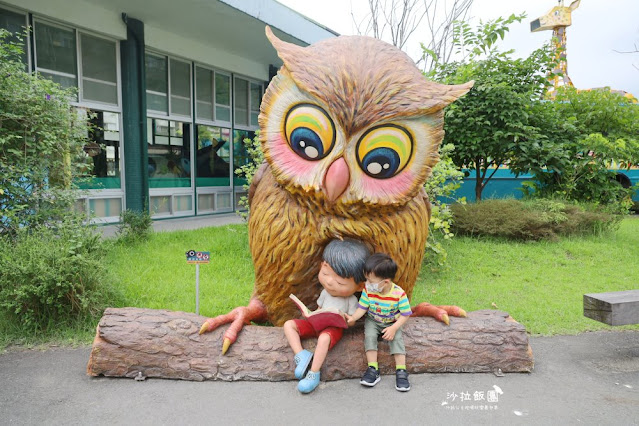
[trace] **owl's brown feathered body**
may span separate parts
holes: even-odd
[[[325,246],[334,238],[350,238],[362,241],[374,252],[385,252],[398,263],[398,275],[394,280],[411,296],[420,268],[428,235],[430,207],[423,185],[439,158],[438,148],[443,136],[443,108],[470,89],[472,82],[454,87],[427,81],[408,56],[393,46],[369,37],[344,36],[322,41],[305,48],[281,41],[267,26],[266,33],[284,64],[270,84],[262,100],[259,117],[261,145],[266,161],[253,179],[249,193],[250,209],[249,240],[255,268],[255,290],[249,306],[232,315],[219,317],[201,327],[204,332],[232,319],[235,324],[226,331],[225,338],[233,342],[242,322],[267,319],[277,326],[298,315],[296,308],[287,298],[291,292],[312,308],[321,290],[317,276]]]
[[[255,269],[255,289],[253,295],[266,305],[269,320],[275,325],[280,326],[287,320],[298,316],[300,310],[287,298],[290,293],[296,294],[307,306],[313,308],[322,288],[317,277],[324,247],[334,238],[354,238],[367,243],[373,252],[391,253],[398,266],[398,275],[394,281],[405,290],[409,299],[421,266],[428,230],[430,207],[427,196],[423,190],[405,205],[400,208],[363,208],[354,212],[355,216],[342,216],[327,209],[320,209],[307,199],[295,197],[280,187],[267,166],[256,188],[252,198],[249,225],[250,247]]]

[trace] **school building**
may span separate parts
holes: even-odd
[[[142,210],[147,204],[154,219],[231,212],[238,208],[238,199],[245,194],[244,181],[233,173],[249,159],[242,140],[253,137],[257,128],[260,102],[267,85],[282,64],[264,34],[265,25],[269,25],[280,39],[303,46],[339,35],[273,0],[0,0],[0,27],[16,33],[29,26],[32,30],[24,45],[26,67],[78,92],[72,104],[80,110],[94,113],[94,124],[103,130],[93,135],[84,150],[93,162],[91,178],[76,206],[97,221],[116,222],[124,209]]]

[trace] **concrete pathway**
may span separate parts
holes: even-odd
[[[198,229],[206,227],[219,226],[231,224],[239,224],[245,222],[237,213],[222,214],[181,218],[177,218],[153,221],[153,228],[155,232],[167,232],[181,230],[189,230]],[[97,228],[105,238],[110,238],[116,235],[118,225],[105,225]]]
[[[412,388],[407,394],[395,391],[393,376],[384,376],[379,384],[372,389],[362,387],[356,379],[323,383],[311,395],[302,395],[296,389],[296,382],[192,382],[151,379],[141,382],[132,379],[94,378],[84,375],[90,348],[10,351],[0,356],[0,424],[166,425],[257,424],[264,425],[391,424],[414,425],[434,424],[461,425],[493,424],[500,425],[526,424],[543,425],[635,425],[639,424],[639,331],[587,333],[575,336],[537,337],[530,339],[537,366],[531,374],[507,374],[503,377],[487,374],[424,374],[411,376]]]

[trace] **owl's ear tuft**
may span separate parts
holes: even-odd
[[[474,85],[474,79],[463,84],[457,85],[453,85],[449,86],[450,90],[448,93],[448,98],[452,98],[451,102],[455,101],[455,100],[469,92]]]
[[[278,55],[282,60],[286,66],[290,59],[301,54],[304,50],[304,48],[295,44],[286,42],[280,39],[276,36],[268,25],[265,28],[265,32],[267,37],[277,52]]]
[[[422,112],[429,113],[442,109],[467,93],[474,86],[474,81],[470,81],[459,85],[446,85],[433,82],[423,79],[420,85],[422,86],[421,94],[423,101],[421,108]]]

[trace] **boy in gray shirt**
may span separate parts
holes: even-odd
[[[363,272],[365,262],[369,255],[369,251],[363,243],[353,240],[333,240],[324,248],[323,257],[318,276],[319,281],[323,289],[317,301],[318,307],[323,308],[334,307],[346,314],[352,315],[356,311],[358,303],[355,293],[362,290],[365,278]],[[303,393],[310,393],[318,386],[320,379],[320,370],[328,352],[341,338],[343,334],[343,329],[336,327],[328,327],[318,332],[304,319],[294,319],[286,322],[283,327],[288,342],[295,354],[295,378],[301,379],[298,385],[298,390]],[[316,349],[314,354],[302,347],[300,339],[314,337],[318,339]],[[306,375],[309,364],[311,368]]]

